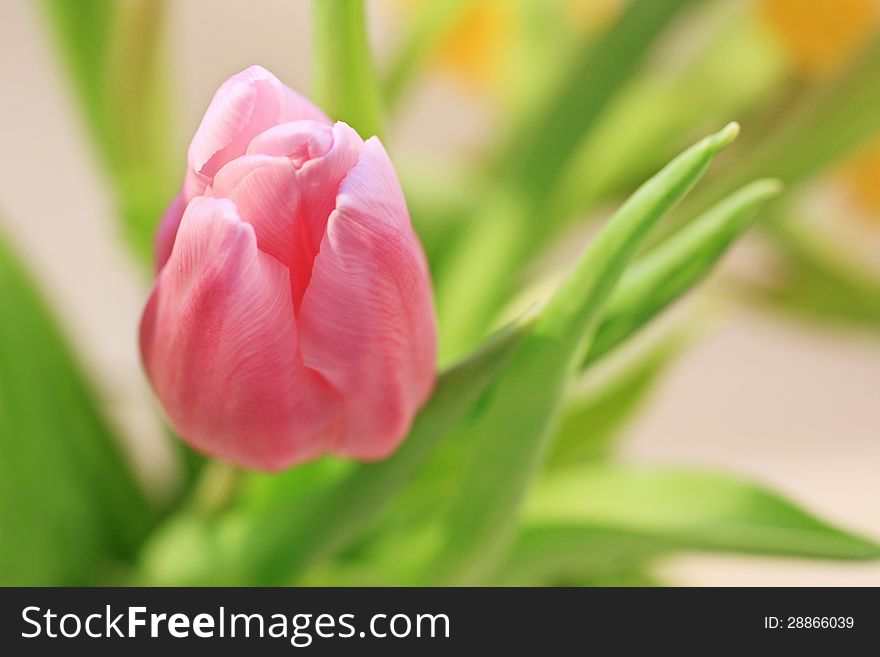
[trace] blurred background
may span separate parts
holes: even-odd
[[[795,279],[769,239],[752,233],[740,242],[708,284],[674,310],[700,328],[652,386],[651,392],[622,429],[620,455],[635,462],[709,466],[758,480],[855,532],[880,541],[880,315],[876,311],[880,282],[880,132],[802,176],[787,207],[798,214],[797,225],[854,270],[866,293],[846,307],[846,286],[834,289],[810,307],[810,294],[784,287]],[[111,180],[92,141],[61,51],[39,1],[5,0],[0,11],[0,65],[5,92],[1,110],[4,154],[0,162],[0,228],[44,291],[94,383],[112,422],[121,427],[141,478],[158,497],[181,474],[140,367],[135,335],[150,274],[126,253]],[[557,270],[564,270],[595,226],[588,218],[606,216],[618,201],[679,148],[729,119],[742,123],[742,142],[728,156],[746,161],[762,158],[762,146],[812,92],[844,72],[876,35],[880,7],[873,1],[718,0],[702,3],[677,17],[653,47],[642,69],[599,121],[598,137],[578,155],[583,165],[559,202],[579,218],[531,268],[536,298]],[[470,3],[388,110],[384,139],[416,207],[466,198],[469,166],[485,157],[510,121],[529,112],[530,90],[551,84],[580,35],[603,29],[625,3],[608,0],[537,3],[502,0]],[[310,3],[285,0],[183,0],[162,5],[161,60],[169,73],[166,93],[176,113],[166,147],[175,166],[168,180],[181,179],[187,143],[219,82],[247,66],[261,63],[293,88],[309,93],[313,63]],[[765,558],[684,555],[663,561],[657,571],[668,582],[691,585],[880,585],[880,565]],[[371,41],[381,69],[393,61],[414,15],[426,5],[412,0],[376,0],[367,3]],[[632,126],[633,138],[651,137],[640,171],[631,166],[632,145],[623,126]],[[542,22],[541,4],[552,5],[566,20]],[[621,157],[599,156],[604,142],[622,145]],[[863,110],[880,114],[880,105]]]

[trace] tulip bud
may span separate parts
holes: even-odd
[[[142,319],[140,335],[141,352],[149,380],[175,428],[196,450],[249,467],[276,470],[326,454],[369,460],[387,457],[406,436],[415,414],[431,392],[435,378],[436,333],[429,275],[424,254],[411,226],[403,194],[388,155],[376,136],[364,141],[345,123],[332,124],[323,113],[260,67],[252,67],[226,81],[216,93],[192,141],[184,187],[163,218],[156,236],[157,278]]]

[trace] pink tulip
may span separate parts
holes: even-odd
[[[366,460],[387,457],[406,436],[415,414],[431,392],[435,378],[436,334],[429,276],[423,251],[412,229],[399,182],[383,146],[375,136],[364,141],[345,123],[332,124],[321,111],[259,67],[252,67],[226,81],[216,93],[190,145],[188,173],[180,195],[168,208],[156,235],[157,279],[142,319],[140,337],[142,356],[148,376],[175,429],[197,450],[249,467],[276,470],[329,453]]]

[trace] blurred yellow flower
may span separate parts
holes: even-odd
[[[434,60],[437,67],[465,86],[470,91],[484,91],[504,84],[507,80],[506,73],[515,60],[513,50],[517,47],[520,29],[529,27],[524,24],[530,8],[555,9],[550,5],[555,2],[561,21],[575,33],[589,33],[602,28],[615,17],[624,0],[471,0],[454,26],[440,44]],[[424,6],[425,0],[399,0],[408,11],[415,11]]]
[[[834,73],[850,60],[880,23],[880,4],[875,0],[760,0],[762,13],[790,56],[795,69],[801,76],[814,79]],[[842,164],[839,172],[842,184],[858,207],[880,223],[880,140]]]
[[[873,221],[880,226],[880,138],[846,162],[842,169],[843,181],[845,186],[852,194],[860,209],[864,210]]]
[[[514,3],[509,0],[479,0],[470,4],[464,12],[462,17],[444,40],[439,48],[436,61],[439,67],[453,76],[471,90],[479,90],[487,86],[497,79],[497,75],[505,63],[507,50],[510,46],[513,36],[515,16]]]
[[[874,0],[759,0],[762,14],[790,56],[794,66],[802,75],[810,77],[820,76],[834,71],[859,49],[876,25],[878,17],[878,3]]]

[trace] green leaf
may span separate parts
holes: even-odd
[[[599,39],[586,39],[569,72],[545,102],[515,130],[497,157],[496,172],[499,181],[475,207],[471,230],[464,234],[460,245],[437,283],[437,306],[443,339],[441,346],[444,358],[466,353],[481,336],[507,298],[514,275],[532,252],[548,218],[543,207],[579,142],[592,128],[606,106],[641,64],[658,36],[688,0],[667,0],[663,2],[633,2]]]
[[[183,161],[177,166],[169,165],[172,140],[171,117],[159,50],[165,3],[158,0],[132,0],[122,3],[103,0],[85,0],[76,3],[65,0],[44,0],[47,17],[60,43],[62,57],[71,72],[75,89],[83,107],[98,152],[115,189],[124,236],[144,265],[152,262],[153,232],[162,212],[176,190],[183,170]]]
[[[697,143],[648,181],[619,209],[587,249],[572,275],[565,281],[540,314],[533,329],[493,389],[480,419],[475,423],[469,456],[456,496],[452,501],[445,528],[447,539],[432,563],[436,583],[453,584],[479,581],[511,533],[525,492],[543,460],[549,433],[570,371],[581,355],[583,345],[625,269],[652,227],[699,180],[714,156],[734,138],[739,128],[733,123],[720,132]]]
[[[778,194],[781,188],[778,182],[773,180],[760,180],[746,186],[718,203],[681,229],[628,270],[603,317],[586,359],[586,364],[595,362],[631,336],[666,308],[705,278],[734,241],[750,226],[762,205]]]
[[[118,13],[110,55],[107,63],[108,77],[107,92],[110,116],[107,128],[118,149],[117,160],[110,165],[110,173],[114,178],[120,204],[125,236],[142,262],[152,266],[155,229],[168,203],[178,191],[184,171],[185,158],[174,155],[175,136],[170,86],[161,50],[166,3],[161,0],[129,0]]]
[[[42,5],[82,103],[89,126],[95,138],[99,141],[101,154],[110,159],[113,148],[112,140],[105,128],[109,112],[106,101],[106,72],[104,64],[108,59],[118,3],[111,0],[84,0],[74,3],[67,0],[43,0]]]
[[[384,83],[384,100],[390,108],[396,105],[415,76],[421,69],[426,61],[468,7],[469,3],[464,0],[435,0],[426,4],[417,14],[408,29],[395,55]]]
[[[875,543],[832,526],[761,486],[732,476],[665,468],[596,464],[551,475],[537,487],[525,510],[522,531],[501,571],[503,576],[528,579],[564,569],[590,573],[632,562],[641,563],[673,552],[702,551],[852,560],[880,558],[880,548]]]
[[[444,373],[426,407],[420,412],[407,439],[394,455],[380,462],[359,465],[343,480],[323,491],[311,492],[307,509],[297,509],[297,513],[286,526],[279,526],[277,510],[273,511],[265,524],[249,536],[241,552],[250,581],[266,583],[296,577],[311,561],[341,548],[367,526],[386,502],[423,467],[438,443],[467,412],[510,358],[523,336],[524,326],[518,325],[504,333],[477,354]]]
[[[543,105],[516,130],[498,161],[502,174],[530,200],[543,200],[550,194],[582,137],[590,131],[610,101],[642,65],[653,43],[683,7],[689,4],[691,0],[666,0],[662,2],[633,2],[628,5],[609,29],[596,39],[587,38],[576,57],[571,70]]]
[[[880,277],[848,256],[844,248],[834,245],[834,237],[813,234],[790,217],[777,216],[769,227],[769,233],[776,247],[779,258],[779,274],[770,281],[742,282],[740,290],[751,300],[816,321],[850,328],[857,326],[876,332],[880,329]]]
[[[313,4],[315,49],[315,95],[319,103],[332,118],[347,122],[364,138],[382,134],[382,109],[380,92],[367,37],[365,12],[362,0],[316,0]]]
[[[0,376],[0,585],[92,585],[111,560],[129,560],[151,524],[153,515],[110,428],[97,409],[94,398],[36,290],[4,244],[0,243]]]
[[[784,112],[779,113],[775,122],[767,127],[765,134],[754,134],[759,143],[741,144],[742,149],[749,149],[749,157],[738,157],[733,165],[709,184],[686,203],[688,211],[704,209],[715,198],[728,193],[750,180],[767,176],[779,178],[791,193],[797,186],[864,143],[880,130],[880,113],[876,109],[880,104],[880,68],[877,64],[880,53],[880,36],[877,36],[844,74],[831,78],[808,93]]]
[[[766,29],[752,7],[745,3],[735,6],[725,3],[706,3],[687,19],[710,38],[677,70],[669,72],[669,63],[665,59],[640,74],[603,114],[595,128],[581,143],[558,184],[550,215],[555,219],[547,225],[554,227],[623,192],[659,166],[689,141],[692,135],[727,117],[744,114],[779,84],[785,72],[784,58],[777,45],[763,34]]]
[[[150,582],[168,584],[183,580],[189,583],[228,583],[264,585],[295,581],[317,562],[343,548],[367,528],[397,493],[422,469],[440,441],[467,413],[519,346],[532,321],[526,318],[499,334],[479,351],[442,374],[431,398],[416,419],[408,437],[394,455],[382,461],[338,469],[338,464],[319,462],[276,476],[258,475],[259,487],[269,494],[257,494],[262,501],[222,520],[229,528],[216,530],[218,535],[226,533],[213,544],[216,569],[207,574],[199,551],[187,552],[186,546],[197,535],[200,545],[213,530],[196,521],[176,519],[174,530],[149,547],[145,568],[155,578]],[[174,573],[176,580],[162,580],[162,573]],[[183,545],[175,543],[179,536],[187,537]]]
[[[499,565],[490,580],[492,584],[519,586],[544,585],[558,579],[572,580],[600,581],[607,575],[645,568],[658,558],[669,554],[677,548],[668,541],[636,531],[629,531],[585,521],[576,522],[529,522],[520,531],[509,553]]]
[[[680,352],[686,340],[683,332],[676,332],[611,372],[604,367],[590,369],[584,377],[587,381],[580,383],[577,387],[581,389],[568,396],[560,424],[552,443],[552,449],[548,458],[547,468],[570,467],[572,463],[604,457],[608,455],[615,440],[656,385],[669,364]]]

